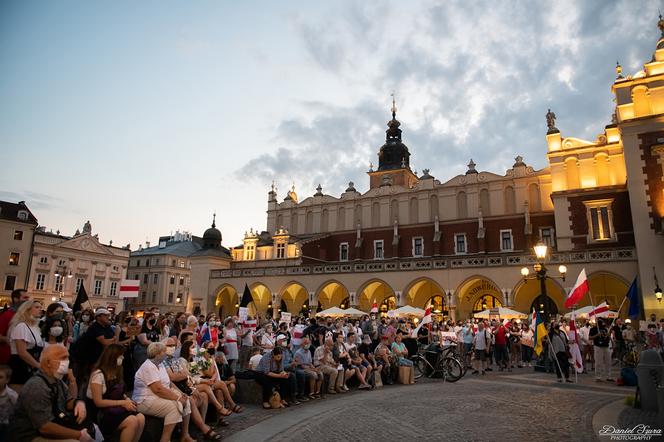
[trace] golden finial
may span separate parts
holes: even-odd
[[[623,78],[622,73],[622,67],[619,62],[617,60],[615,69],[617,76],[618,79]]]

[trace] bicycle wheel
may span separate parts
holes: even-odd
[[[463,375],[463,368],[461,363],[457,359],[449,357],[446,357],[439,362],[440,367],[439,369],[443,371],[446,381],[451,382],[455,382],[459,380]]]
[[[412,358],[414,370],[414,379],[418,379],[427,374],[427,368],[428,362],[421,356],[416,356]]]

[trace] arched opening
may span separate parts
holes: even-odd
[[[237,314],[237,306],[239,302],[238,294],[234,287],[229,285],[225,285],[218,290],[215,299],[215,304],[218,315],[219,318],[223,318]]]
[[[355,227],[358,223],[361,227],[363,225],[362,218],[362,209],[361,205],[357,204],[355,207],[354,212],[354,221]]]
[[[434,319],[438,321],[443,319],[449,316],[449,312],[445,303],[444,297],[441,295],[434,295],[426,302],[425,307],[430,304],[431,308],[431,313]]]
[[[504,303],[503,294],[496,283],[489,279],[480,275],[476,275],[469,278],[460,284],[455,293],[456,298],[456,319],[470,318],[475,313],[482,310],[483,301],[488,306],[496,305],[492,298],[495,298],[501,305]]]
[[[379,304],[378,308],[379,310],[379,315],[382,317],[386,317],[388,311],[393,310],[397,308],[397,301],[395,296],[390,296],[386,298]]]
[[[543,294],[536,297],[533,301],[528,312],[532,312],[533,309],[537,311],[542,318],[544,322],[547,322],[553,318],[558,314],[558,308],[556,304],[552,298]]]
[[[305,232],[308,233],[313,233],[313,231],[314,215],[312,211],[308,211],[306,212],[305,225]]]
[[[390,203],[390,221],[389,219],[390,224],[394,223],[395,219],[397,222],[399,219],[398,201],[396,199],[392,199]]]
[[[428,301],[437,296],[443,296],[445,293],[438,283],[429,278],[422,278],[411,283],[404,292],[406,295],[406,304],[420,308],[425,308]]]
[[[387,284],[380,280],[371,280],[358,290],[358,308],[362,311],[369,312],[374,302],[374,301],[380,306],[384,300],[390,297],[394,297],[394,290]],[[394,303],[396,304],[396,297]]]
[[[545,280],[546,296],[549,300],[545,302],[543,298],[537,301],[541,297],[542,293],[540,282],[536,280],[532,281],[519,281],[513,291],[512,304],[512,308],[522,313],[531,314],[533,307],[537,310],[540,309],[539,304],[544,304],[545,312],[561,312],[564,308],[565,292],[561,285],[555,280],[551,279]]]
[[[651,109],[650,96],[649,90],[646,86],[640,85],[632,88],[632,99],[634,111],[634,116],[638,117],[650,115],[652,111]]]
[[[378,227],[381,225],[380,212],[380,203],[376,201],[372,203],[372,207],[371,224],[374,227]]]
[[[606,186],[611,185],[609,162],[608,155],[601,153],[596,155],[594,160],[595,164],[596,174],[596,182],[598,186]]]
[[[276,227],[279,228],[284,226],[283,221],[283,214],[280,213],[277,217],[277,223]]]
[[[339,307],[346,298],[349,298],[349,293],[345,286],[335,281],[331,281],[325,284],[318,290],[317,298],[322,310],[324,310],[334,306]]]
[[[567,182],[567,189],[576,189],[580,188],[579,173],[577,159],[576,157],[570,157],[565,159],[565,166]]]
[[[298,215],[296,210],[291,211],[291,233],[297,233],[298,231]]]
[[[622,317],[626,317],[629,306],[629,299],[622,304],[629,287],[628,283],[618,275],[608,272],[596,272],[588,275],[589,286],[593,305],[597,305],[605,301],[609,306],[610,310],[616,311],[622,305],[619,315]],[[589,305],[590,301],[589,296],[585,296],[583,300],[579,303],[578,307]]]
[[[528,187],[529,193],[529,207],[531,212],[537,212],[541,211],[541,201],[540,190],[539,185],[535,183],[531,183]]]
[[[280,297],[281,301],[280,310],[288,312],[292,314],[298,314],[302,309],[308,300],[308,293],[304,286],[295,282],[291,282],[281,292]]]
[[[431,222],[435,221],[436,217],[440,218],[439,209],[439,200],[437,195],[431,195],[429,200],[430,202],[430,220]]]
[[[415,224],[419,222],[419,218],[418,214],[419,210],[419,205],[418,200],[415,196],[410,199],[409,206],[409,221],[411,224]]]
[[[475,314],[483,311],[489,309],[502,307],[502,303],[497,297],[490,295],[483,295],[478,299],[473,306],[472,313]]]
[[[267,312],[272,300],[271,292],[267,286],[261,283],[255,283],[250,286],[250,289],[253,301],[248,305],[248,311],[249,315],[255,316],[256,314],[260,314],[264,316]]]
[[[345,211],[345,207],[339,207],[337,214],[337,227],[336,225],[337,230],[342,230],[346,229]]]
[[[457,219],[463,219],[468,218],[467,200],[466,193],[461,190],[457,195],[456,201],[457,205]]]
[[[321,232],[327,232],[329,229],[329,213],[327,209],[323,209],[321,216]]]

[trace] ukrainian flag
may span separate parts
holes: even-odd
[[[546,328],[543,322],[542,317],[538,314],[536,314],[536,323],[534,333],[534,340],[535,344],[534,349],[535,352],[538,356],[543,350],[543,341],[546,335]]]

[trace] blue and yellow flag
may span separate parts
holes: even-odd
[[[536,314],[536,320],[534,332],[534,344],[535,342],[534,351],[538,356],[543,350],[543,341],[546,335],[546,328],[543,322],[542,317],[538,314]]]

